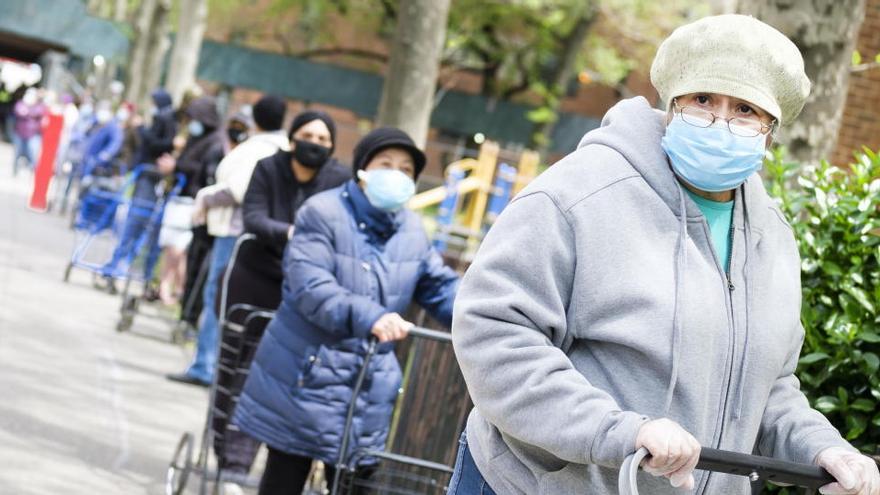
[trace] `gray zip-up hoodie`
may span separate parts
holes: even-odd
[[[585,135],[577,149],[535,180],[506,208],[487,235],[457,294],[452,331],[455,351],[475,405],[465,430],[474,461],[492,488],[500,494],[615,494],[619,464],[634,450],[637,431],[648,419],[666,417],[679,423],[705,446],[808,463],[826,446],[849,446],[822,415],[810,408],[794,374],[801,347],[799,257],[792,231],[755,174],[736,191],[729,278],[714,252],[708,227],[697,205],[682,191],[659,144],[665,128],[664,116],[640,97],[620,102],[606,114],[601,127]],[[746,478],[696,471],[697,494],[749,494]],[[665,479],[640,474],[641,492],[654,495],[678,493]]]

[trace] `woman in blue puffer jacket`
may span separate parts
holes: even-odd
[[[425,166],[425,157],[405,132],[391,128],[380,128],[366,135],[354,149],[354,170],[359,178],[310,198],[298,212],[293,235],[285,253],[283,299],[260,344],[234,418],[240,429],[269,446],[269,455],[259,491],[260,495],[301,494],[313,459],[325,461],[328,480],[332,480],[352,390],[371,337],[380,342],[357,402],[350,448],[382,449],[387,437],[391,415],[401,381],[401,371],[393,350],[395,341],[405,338],[412,325],[400,316],[414,300],[445,325],[449,325],[458,278],[432,248],[418,216],[402,207],[415,191],[414,181]]]

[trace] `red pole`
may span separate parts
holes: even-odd
[[[34,182],[28,205],[30,209],[41,212],[47,211],[48,207],[47,195],[50,182],[54,175],[56,156],[63,124],[63,116],[59,113],[50,112],[43,121],[42,132],[42,143],[40,155],[34,174]]]

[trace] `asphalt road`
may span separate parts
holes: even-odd
[[[184,431],[200,432],[204,417],[208,391],[167,381],[163,374],[184,369],[191,351],[169,343],[170,315],[153,310],[135,319],[131,333],[115,332],[120,298],[94,289],[90,273],[74,270],[69,283],[62,282],[62,275],[74,243],[74,234],[58,214],[30,212],[25,206],[31,178],[28,172],[11,177],[11,147],[0,143],[0,494],[164,494],[164,474],[178,439]]]

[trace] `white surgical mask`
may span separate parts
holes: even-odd
[[[415,183],[409,176],[399,170],[381,169],[376,169],[371,171],[359,170],[357,175],[359,179],[366,183],[365,194],[370,203],[375,207],[383,210],[393,212],[401,209],[415,193]]]

